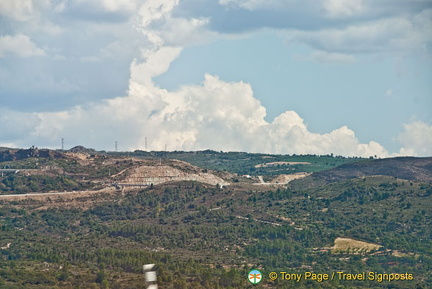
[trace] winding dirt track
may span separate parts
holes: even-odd
[[[94,194],[107,193],[112,193],[117,190],[113,187],[107,187],[100,190],[79,191],[59,192],[38,193],[20,194],[4,195],[0,195],[0,200],[12,201],[17,200],[32,199],[41,200],[54,197],[55,198],[68,198],[87,197]]]

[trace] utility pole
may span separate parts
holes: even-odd
[[[147,137],[145,137],[145,150],[147,151],[148,146],[147,145]]]
[[[61,141],[61,148],[63,152],[64,149],[64,138],[62,138]]]
[[[118,149],[117,145],[117,141],[115,141],[115,150],[117,153],[117,147]]]

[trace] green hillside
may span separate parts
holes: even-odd
[[[315,182],[312,187],[306,177],[287,186],[255,186],[239,183],[222,188],[189,181],[164,184],[143,189],[107,194],[92,195],[72,200],[59,198],[48,201],[36,199],[6,201],[0,199],[0,244],[1,248],[0,271],[0,288],[143,288],[142,264],[155,263],[158,267],[158,285],[162,288],[432,288],[432,250],[432,183],[415,180],[406,180],[395,176],[371,175],[357,178],[341,177],[330,182]],[[334,243],[337,238],[352,239],[382,246],[371,251],[353,246],[336,247]],[[385,277],[372,280],[344,280],[339,272]],[[261,270],[264,279],[259,285],[252,285],[246,278],[252,268]],[[304,280],[306,272],[316,277],[336,273],[336,280]],[[386,281],[389,273],[411,275],[413,280]],[[301,281],[281,280],[281,272],[303,275]],[[273,281],[268,277],[271,272],[277,272],[278,279]],[[278,161],[286,161],[291,157],[275,156]],[[405,164],[413,169],[415,159]],[[321,157],[308,156],[310,163]],[[235,167],[233,158],[228,163]],[[226,156],[212,157],[220,160]],[[260,164],[251,161],[250,166]],[[367,165],[374,166],[375,160]]]
[[[290,174],[301,172],[315,172],[333,168],[340,165],[359,161],[362,158],[348,158],[339,156],[327,155],[320,156],[314,155],[278,155],[238,152],[218,152],[210,150],[205,151],[189,152],[153,152],[137,151],[127,154],[131,156],[150,158],[167,158],[183,160],[200,167],[221,171],[226,171],[239,174],[258,175],[267,175]],[[124,153],[112,153],[115,155],[124,155]],[[270,164],[267,166],[260,166],[260,165]],[[283,164],[285,163],[293,163],[295,164]]]

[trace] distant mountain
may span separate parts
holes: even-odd
[[[376,159],[344,164],[334,168],[314,173],[307,177],[293,182],[293,187],[312,187],[334,182],[337,182],[350,179],[371,176],[381,175],[414,181],[432,183],[432,157],[419,158],[413,157],[395,157],[397,158]]]

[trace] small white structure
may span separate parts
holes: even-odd
[[[143,269],[146,281],[147,287],[145,288],[150,289],[158,289],[156,271],[154,270],[155,264],[145,264],[144,266],[143,264]]]

